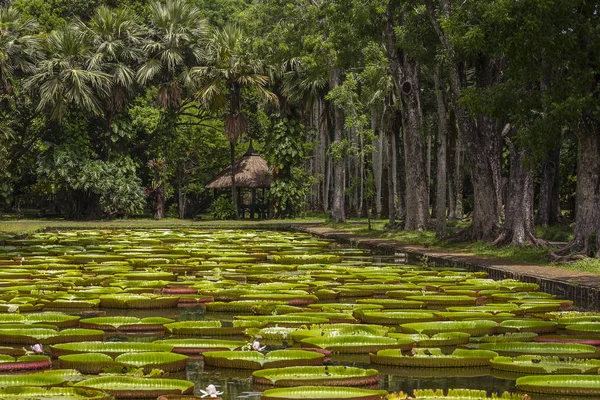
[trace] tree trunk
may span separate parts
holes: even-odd
[[[510,173],[508,190],[506,204],[505,223],[501,234],[493,243],[498,245],[509,244],[515,246],[523,247],[526,245],[533,245],[538,246],[545,245],[545,242],[536,238],[535,233],[533,210],[534,188],[532,168],[525,165],[526,159],[529,153],[528,149],[521,146],[517,143],[514,137],[514,130],[512,130],[512,135],[507,140],[510,156]]]
[[[155,211],[153,217],[156,220],[160,220],[164,218],[166,197],[165,199],[164,185],[158,185],[154,190],[153,194],[155,201]]]
[[[401,109],[404,147],[406,186],[412,189],[405,193],[406,216],[404,226],[405,230],[426,230],[429,219],[429,210],[427,194],[428,186],[425,181],[427,174],[424,141],[422,129],[422,113],[420,101],[420,83],[418,73],[418,65],[404,50],[400,50],[397,45],[393,13],[390,4],[388,7],[385,28],[385,45],[390,63],[391,75],[401,99],[402,105]]]
[[[490,118],[482,118],[477,124],[459,101],[462,95],[462,84],[459,71],[459,62],[453,45],[445,34],[435,14],[435,7],[432,0],[425,0],[432,24],[440,40],[448,53],[448,72],[453,106],[459,130],[464,140],[467,158],[470,166],[474,193],[474,206],[471,227],[459,235],[459,239],[482,240],[494,240],[501,232],[499,227],[501,195],[499,191],[501,183],[499,174],[501,143],[498,130],[493,129],[494,123]],[[480,63],[479,68],[478,80],[481,87],[482,73],[488,78],[493,75],[481,68],[490,68],[489,64]],[[443,17],[449,18],[451,12],[451,0],[443,0]]]
[[[550,254],[551,258],[561,261],[578,258],[585,256],[600,258],[600,128],[599,124],[586,115],[583,122],[579,137],[576,203],[576,215],[574,239],[570,244]]]
[[[466,147],[467,157],[471,171],[474,201],[471,226],[466,234],[471,240],[494,240],[500,232],[499,222],[500,214],[498,207],[497,177],[493,166],[497,164],[495,159],[499,157],[500,143],[498,135],[494,131],[478,132],[474,129],[465,129]],[[466,127],[471,128],[470,123]]]
[[[559,175],[560,155],[560,146],[555,146],[549,150],[542,166],[542,171],[540,183],[540,189],[538,207],[536,218],[536,224],[546,227],[550,225],[556,224],[561,222],[560,211],[559,186],[560,179]]]
[[[396,146],[394,154],[396,155],[396,175],[397,189],[396,193],[397,201],[397,210],[396,215],[398,219],[404,221],[406,216],[406,204],[405,200],[406,188],[406,176],[404,167],[405,163],[405,157],[403,149],[401,137],[401,123],[397,122],[398,127],[394,131]],[[400,111],[395,111],[397,121],[401,120]]]
[[[456,125],[453,114],[450,114],[452,123],[448,124],[448,175],[449,179],[448,192],[448,219],[453,220],[462,219],[463,215],[463,173],[462,169],[463,161],[463,154],[460,135],[460,131]]]
[[[446,153],[447,145],[446,141],[447,133],[447,123],[446,106],[444,96],[444,90],[441,80],[441,63],[438,62],[434,70],[434,79],[436,94],[438,117],[437,159],[436,199],[436,238],[443,238],[447,235],[446,208],[447,178],[446,165]]]
[[[382,206],[381,198],[382,190],[382,137],[383,130],[378,127],[378,114],[376,110],[372,108],[371,113],[371,127],[373,131],[374,138],[372,141],[372,145],[374,149],[372,153],[373,175],[375,190],[374,200],[375,206],[375,214],[378,219],[381,216]]]
[[[343,159],[333,159],[333,194],[331,215],[335,222],[345,222],[346,218],[344,204],[345,178],[345,164]],[[332,145],[336,146],[340,146],[343,138],[344,121],[343,110],[337,105],[332,103],[333,113],[333,125],[334,132]],[[334,89],[340,85],[341,81],[341,72],[339,68],[333,67],[330,70],[330,89]],[[337,154],[338,158],[341,155]]]
[[[388,172],[387,176],[388,184],[388,197],[389,221],[388,225],[391,230],[396,226],[395,217],[396,219],[396,194],[394,190],[394,179],[393,174],[394,166],[393,166],[395,157],[394,156],[395,149],[394,142],[393,128],[392,128],[388,137]],[[393,121],[391,126],[393,127]]]
[[[402,105],[402,116],[405,162],[406,185],[411,189],[406,192],[405,200],[406,204],[406,214],[404,230],[426,230],[429,219],[428,188],[425,143],[422,130],[422,115],[420,101],[420,87],[416,63],[404,53],[403,64],[404,79],[400,86]]]
[[[235,143],[232,141],[230,141],[230,151],[231,173],[231,180],[232,202],[234,210],[234,219],[238,219],[239,215],[238,214],[238,202],[235,178],[236,171],[235,170]]]

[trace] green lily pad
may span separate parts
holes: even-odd
[[[367,353],[384,349],[402,349],[407,350],[412,348],[414,341],[410,339],[398,339],[387,337],[363,336],[352,336],[348,335],[346,336],[312,337],[302,339],[300,342],[303,346],[320,348],[334,351],[340,353]]]
[[[517,388],[522,391],[527,392],[541,393],[553,395],[572,396],[585,396],[596,397],[600,396],[600,376],[596,375],[538,375],[536,376],[527,376],[517,379],[516,384]]]
[[[491,363],[493,368],[517,373],[528,374],[597,374],[600,367],[600,360],[590,359],[561,359],[558,357],[548,357],[528,355],[523,355],[515,358],[505,357],[496,357]]]
[[[229,351],[207,352],[203,353],[205,365],[225,368],[253,369],[272,368],[279,368],[293,366],[315,366],[322,365],[325,355],[316,352],[303,350],[277,350],[269,352],[265,355],[257,351]]]
[[[116,397],[124,397],[147,398],[156,399],[158,396],[172,394],[188,394],[192,392],[194,387],[193,383],[185,380],[173,379],[151,378],[145,378],[122,376],[107,376],[95,378],[87,379],[75,384],[76,387],[83,387],[103,390],[112,394]]]
[[[343,399],[354,400],[381,400],[385,398],[388,393],[384,390],[374,390],[346,387],[309,386],[302,386],[290,388],[281,388],[266,390],[261,396],[261,400],[279,400],[312,399],[335,399],[339,400]]]
[[[434,348],[428,349],[417,349],[413,355],[404,355],[401,351],[394,349],[378,351],[376,354],[371,354],[371,362],[378,364],[383,364],[400,366],[405,367],[428,368],[449,368],[466,367],[489,366],[490,360],[499,355],[493,351],[457,349],[451,354],[443,354],[440,349]]]
[[[353,367],[339,366],[323,366],[317,367],[306,366],[302,367],[291,367],[271,369],[265,369],[253,372],[253,382],[256,384],[280,386],[286,387],[293,386],[364,386],[376,384],[379,380],[378,371],[373,369],[365,369]]]

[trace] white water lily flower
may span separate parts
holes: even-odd
[[[210,384],[206,387],[206,390],[199,390],[202,394],[201,398],[209,397],[214,398],[215,398],[219,396],[224,393],[217,390],[215,386],[216,385]]]
[[[251,348],[256,351],[261,351],[265,349],[266,347],[267,346],[262,346],[261,348],[260,342],[256,341],[253,341]]]
[[[33,352],[36,353],[43,353],[43,346],[40,344],[36,344],[30,347]]]

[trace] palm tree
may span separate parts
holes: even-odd
[[[150,17],[146,41],[143,46],[147,59],[141,66],[137,73],[137,81],[143,85],[153,82],[159,83],[158,102],[166,109],[172,109],[179,106],[182,98],[182,92],[189,83],[189,71],[191,67],[199,64],[203,57],[204,51],[204,42],[208,29],[207,21],[202,18],[200,9],[186,0],[168,0],[167,2],[155,1],[149,5]]]
[[[31,18],[23,17],[17,9],[8,7],[0,7],[0,93],[2,96],[2,107],[5,111],[8,104],[11,100],[13,89],[13,82],[14,78],[30,73],[34,70],[36,61],[39,57],[39,41],[37,37],[31,34],[37,28],[37,24],[35,20]],[[10,138],[13,134],[13,130],[10,123],[6,118],[2,118],[0,125],[0,134],[6,138]]]
[[[268,89],[269,78],[261,73],[264,68],[263,63],[249,52],[249,39],[237,25],[228,25],[221,29],[215,30],[209,39],[207,47],[207,65],[192,68],[189,75],[198,85],[197,96],[206,107],[213,111],[224,110],[225,135],[230,143],[231,161],[232,200],[237,218],[238,214],[237,196],[235,182],[235,148],[238,138],[247,131],[247,120],[242,110],[242,88],[248,88],[255,91],[266,101],[277,103],[277,96]]]
[[[26,80],[25,87],[34,93],[39,91],[37,111],[47,111],[51,120],[60,121],[66,113],[70,107],[95,114],[101,114],[103,110],[103,99],[109,96],[112,84],[110,75],[91,62],[91,44],[88,36],[71,24],[59,30],[51,32],[43,44],[43,48],[46,58],[39,62],[33,76]]]
[[[105,100],[103,106],[105,118],[109,128],[115,115],[125,107],[127,97],[136,85],[136,68],[143,58],[141,32],[141,28],[130,11],[126,9],[113,9],[103,6],[98,9],[87,25],[81,22],[77,24],[78,28],[88,36],[93,53],[90,59],[90,67],[103,71],[111,76],[112,85],[109,95]]]
[[[11,81],[16,74],[25,73],[31,73],[34,69],[36,61],[39,55],[39,41],[36,36],[31,35],[37,27],[36,21],[32,18],[22,17],[18,10],[10,7],[0,7],[0,81],[2,85],[0,89],[4,94],[9,94],[12,89],[12,85]]]

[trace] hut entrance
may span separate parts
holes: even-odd
[[[247,152],[239,159],[234,164],[234,174],[237,191],[238,201],[238,215],[242,218],[246,218],[246,214],[251,219],[257,218],[266,219],[269,214],[269,209],[266,190],[270,188],[272,180],[272,173],[265,159],[260,156],[253,148],[251,141]],[[208,189],[213,189],[214,197],[217,198],[219,192],[227,190],[231,191],[231,165],[219,173],[214,180],[204,187]]]

